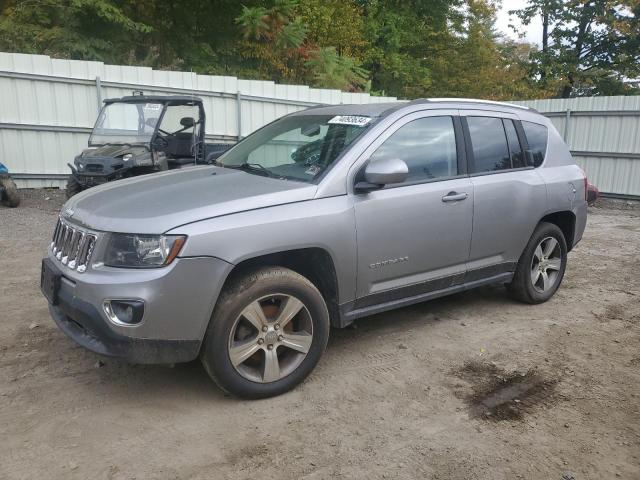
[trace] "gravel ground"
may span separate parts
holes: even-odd
[[[23,191],[23,204],[17,209],[0,208],[0,431],[2,435],[0,479],[58,478],[63,479],[200,479],[223,478],[324,479],[328,478],[533,479],[639,479],[640,468],[640,209],[603,202],[603,208],[592,208],[585,238],[570,255],[565,281],[553,300],[531,307],[508,300],[502,287],[489,287],[363,319],[356,328],[332,331],[327,353],[311,377],[293,392],[268,400],[242,401],[224,396],[210,381],[197,361],[174,367],[136,366],[92,354],[75,345],[54,326],[38,288],[40,262],[64,196],[57,190]]]

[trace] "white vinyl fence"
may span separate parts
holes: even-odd
[[[209,142],[234,142],[275,119],[292,112],[320,104],[356,103],[360,104],[396,101],[391,97],[378,97],[363,93],[352,93],[294,85],[282,85],[267,81],[242,80],[235,77],[200,75],[188,72],[160,71],[145,67],[116,66],[95,62],[53,59],[47,56],[6,53],[0,52],[0,161],[7,166],[20,187],[63,186],[69,173],[68,163],[87,146],[87,141],[103,99],[131,95],[133,91],[142,91],[146,94],[171,95],[195,95],[203,99],[206,113],[206,137]]]
[[[147,94],[193,94],[204,99],[207,125],[206,131],[208,142],[234,142],[280,116],[318,104],[375,103],[394,101],[393,97],[375,97],[365,93],[352,93],[294,85],[281,85],[266,81],[241,80],[234,77],[199,75],[187,72],[160,71],[145,67],[116,66],[95,62],[53,59],[47,56],[4,53],[0,52],[0,162],[5,163],[22,187],[63,186],[69,171],[67,164],[84,148],[103,99],[128,95],[140,90]],[[550,118],[568,143],[577,161],[586,171],[590,181],[605,193],[617,196],[640,197],[640,96],[630,97],[619,96],[513,102],[533,107]]]
[[[597,186],[602,193],[617,197],[640,197],[640,96],[611,96],[607,97],[587,97],[579,98],[538,100],[522,102],[512,102],[534,108],[544,115],[550,118],[569,146],[576,161],[586,172],[590,182]]]

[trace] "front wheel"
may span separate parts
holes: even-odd
[[[68,177],[66,189],[66,198],[69,199],[76,194],[83,190],[82,186],[75,177],[72,175]]]
[[[202,348],[201,360],[210,376],[222,389],[240,397],[249,398],[262,398],[278,395],[292,389],[306,378],[318,362],[326,347],[329,334],[329,317],[326,305],[320,292],[308,279],[291,270],[280,267],[266,267],[247,274],[237,279],[224,289],[215,308]]]
[[[551,298],[559,287],[564,275],[567,259],[567,246],[563,232],[556,224],[541,222],[536,228],[519,260],[513,280],[507,287],[513,297],[526,303],[535,304],[544,302]]]

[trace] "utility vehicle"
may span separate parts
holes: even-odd
[[[134,95],[105,100],[89,139],[87,148],[69,166],[72,172],[68,179],[66,192],[68,198],[87,188],[114,180],[161,171],[208,163],[225,151],[230,145],[205,143],[205,113],[202,99],[192,96],[156,96]]]

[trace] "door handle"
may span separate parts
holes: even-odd
[[[442,197],[442,201],[445,202],[452,202],[464,200],[468,197],[468,194],[464,192],[462,193],[458,193],[454,191],[450,192],[446,195]]]

